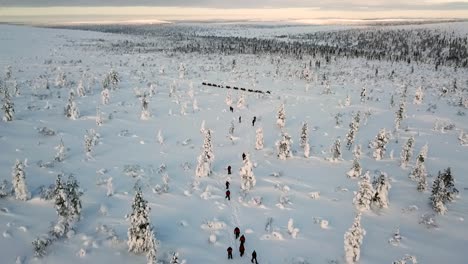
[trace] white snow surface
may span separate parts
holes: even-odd
[[[468,130],[468,116],[455,115],[459,108],[447,104],[448,98],[439,97],[439,89],[452,83],[455,77],[458,84],[468,89],[468,70],[442,67],[436,73],[430,65],[416,65],[413,75],[409,76],[410,66],[405,63],[397,63],[338,58],[336,62],[312,70],[316,77],[305,90],[306,82],[295,77],[273,77],[275,68],[267,57],[250,55],[226,56],[219,54],[202,55],[196,54],[135,53],[130,54],[98,48],[99,44],[140,38],[133,36],[85,31],[0,25],[0,68],[3,79],[5,66],[12,65],[12,76],[19,82],[21,95],[11,98],[16,106],[13,122],[0,122],[0,181],[11,180],[11,170],[16,160],[27,159],[26,180],[33,199],[19,202],[12,197],[0,199],[0,263],[12,263],[19,257],[26,263],[144,263],[147,257],[129,253],[126,245],[128,222],[124,216],[130,212],[137,180],[151,208],[151,221],[160,244],[158,256],[162,258],[175,250],[186,263],[227,263],[226,247],[233,246],[235,258],[228,263],[249,263],[251,251],[256,250],[259,263],[344,263],[343,236],[353,222],[356,212],[352,202],[359,181],[345,177],[353,158],[352,152],[342,147],[343,160],[332,163],[326,160],[329,148],[338,136],[344,138],[355,111],[372,112],[366,121],[363,115],[355,143],[367,146],[381,128],[393,129],[396,107],[390,107],[390,97],[393,92],[399,99],[400,84],[408,84],[407,115],[398,134],[393,134],[387,146],[387,155],[380,161],[373,160],[371,149],[362,148],[361,167],[377,177],[382,170],[388,174],[392,187],[389,192],[389,209],[363,211],[361,225],[367,232],[361,247],[360,264],[390,263],[408,254],[416,256],[420,263],[465,263],[468,242],[468,201],[468,148],[460,145],[457,138],[460,130]],[[388,154],[393,149],[397,154],[411,135],[415,137],[415,151],[427,143],[430,149],[426,163],[430,188],[436,172],[450,166],[460,193],[456,200],[448,205],[448,212],[442,216],[436,215],[437,229],[419,223],[422,214],[433,213],[429,205],[429,191],[419,193],[408,175],[414,163],[414,158],[405,170],[399,167],[399,159],[391,160]],[[73,173],[84,192],[82,199],[82,220],[78,222],[73,236],[55,242],[47,248],[48,256],[35,260],[31,241],[49,231],[50,223],[57,220],[53,202],[39,199],[38,186],[53,184],[59,172]],[[282,134],[276,125],[277,105],[285,103],[287,121],[284,130],[293,137],[292,151],[300,151],[299,140],[302,123],[309,123],[310,159],[298,154],[287,160],[277,159],[275,144]],[[228,90],[200,85],[204,81],[250,87],[252,73],[256,76],[255,89],[272,90],[272,96],[245,94],[247,107],[231,113],[224,102]],[[204,141],[198,129],[203,120],[213,132],[213,174],[204,178],[195,177],[195,166]],[[95,78],[91,93],[75,99],[81,112],[78,120],[68,120],[63,113],[70,88],[76,89],[83,72],[89,72],[87,82]],[[101,101],[102,79],[112,68],[118,72],[122,80],[117,90],[111,90],[110,103],[102,106],[103,126],[96,127],[96,107]],[[250,154],[257,181],[256,186],[247,193],[241,192],[239,172],[243,152]],[[147,88],[149,82],[157,84],[156,94],[148,100],[152,116],[147,120],[140,120],[141,104],[133,88]],[[92,127],[100,136],[99,143],[93,147],[92,158],[88,160],[84,152],[83,135]],[[39,167],[36,163],[53,161],[60,138],[69,150],[63,162],[55,162],[53,167]],[[180,115],[180,104],[193,101],[187,95],[191,82],[200,110]],[[240,257],[238,251],[239,242],[234,239],[233,230],[237,225],[246,237],[246,256]],[[436,119],[454,124],[456,129],[443,132],[431,130]],[[333,94],[323,95],[319,77],[327,72]],[[263,126],[265,147],[255,151],[255,130]],[[57,89],[53,83],[59,71],[65,72],[70,85]],[[422,104],[412,105],[413,94],[420,85],[426,90]],[[162,185],[165,173],[169,176],[169,191],[160,193],[150,191],[157,185]],[[402,239],[399,247],[387,243],[396,228],[400,229]],[[296,240],[288,234],[288,221],[291,217],[300,232]],[[50,92],[36,83],[41,74],[49,78]],[[229,65],[234,57],[238,65],[236,77],[221,64]],[[301,66],[292,59],[284,58],[282,70]],[[235,136],[239,138],[233,143],[227,136],[232,119],[235,124]],[[55,136],[43,136],[36,131],[43,126],[56,131]],[[361,104],[359,94],[364,85],[372,98]],[[138,165],[133,178],[124,172],[125,165]],[[169,96],[169,86],[176,80],[178,99]],[[339,112],[344,113],[342,127],[335,126],[334,116]],[[230,180],[231,200],[225,199],[225,180]],[[180,80],[178,69],[181,62],[188,68],[184,78]],[[351,96],[352,105],[344,108],[337,104]],[[273,217],[271,233],[264,231],[268,217]],[[108,197],[106,183],[112,177],[113,194]],[[398,80],[393,82],[386,77],[394,70]],[[434,113],[426,111],[430,103],[438,106]],[[164,145],[157,140],[158,130],[164,135]],[[277,206],[281,198],[287,197],[290,201]],[[379,67],[379,77],[374,79],[374,67]],[[255,127],[250,124],[254,115],[258,118]],[[232,165],[232,175],[227,175],[227,165]],[[242,94],[231,91],[234,100]],[[218,223],[212,228],[204,228],[208,223]],[[118,239],[110,240],[111,229]],[[49,95],[44,101],[36,95]],[[262,203],[248,203],[254,198]],[[313,219],[327,219],[316,224]],[[243,122],[236,122],[240,114]]]

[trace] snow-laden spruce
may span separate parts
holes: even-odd
[[[12,180],[13,190],[15,195],[15,199],[25,201],[29,199],[30,199],[31,194],[30,196],[26,182],[26,175],[24,169],[24,164],[22,161],[16,160],[16,162],[12,170]]]
[[[205,177],[210,175],[211,173],[211,165],[214,159],[214,155],[213,151],[211,134],[211,130],[207,129],[209,130],[205,130],[204,135],[205,136],[204,141],[202,152],[199,156],[197,160],[198,162],[196,169],[196,176],[201,177]]]
[[[69,95],[68,102],[64,110],[65,114],[66,117],[72,120],[74,120],[78,119],[80,115],[77,104],[76,103],[74,99],[75,99],[75,94],[73,90],[74,89],[71,89]]]
[[[241,167],[239,172],[241,180],[241,189],[245,191],[251,190],[256,184],[256,180],[255,176],[253,172],[253,165],[250,159],[250,155],[246,154],[245,158],[243,161],[243,166]]]
[[[398,260],[393,262],[393,264],[417,264],[418,262],[417,263],[417,258],[415,256],[409,255],[405,255],[404,257]]]
[[[418,87],[415,93],[415,97],[414,98],[413,103],[418,105],[422,103],[423,99],[424,93],[422,89],[422,87]]]
[[[425,160],[427,159],[428,151],[428,146],[427,144],[422,147],[422,148],[416,159],[416,163],[413,169],[410,173],[409,176],[410,178],[418,183],[417,188],[418,191],[425,191],[427,187],[427,182],[426,178],[427,174],[425,166]]]
[[[330,161],[335,162],[336,162],[342,159],[341,152],[341,141],[338,137],[330,149],[331,156],[329,159]]]
[[[347,172],[347,176],[350,178],[355,179],[360,177],[362,172],[362,168],[359,162],[359,159],[354,157],[353,162],[351,169]]]
[[[357,192],[354,192],[353,204],[355,205],[356,209],[362,211],[369,210],[371,202],[374,197],[375,193],[374,189],[370,181],[370,175],[369,171],[365,171],[367,172],[361,177],[359,182],[358,185],[359,187]]]
[[[59,145],[54,148],[57,150],[56,156],[55,154],[54,160],[58,162],[62,162],[65,158],[67,154],[67,149],[64,144],[62,137],[59,144]]]
[[[263,128],[258,128],[256,131],[256,138],[255,149],[258,150],[259,150],[263,149],[264,145],[264,141]]]
[[[432,208],[439,214],[444,214],[447,210],[446,204],[454,200],[456,196],[459,192],[455,187],[454,180],[450,167],[449,166],[442,174],[439,170],[437,178],[434,181],[433,185],[430,199]]]
[[[120,82],[120,78],[118,73],[113,69],[111,69],[111,70],[105,77],[103,81],[103,89],[109,89],[116,90]]]
[[[14,108],[14,104],[11,99],[8,89],[5,84],[5,86],[1,92],[4,94],[3,101],[2,109],[4,112],[3,120],[6,122],[12,121],[14,116],[15,111]]]
[[[288,221],[288,227],[287,225],[288,232],[291,236],[293,238],[297,238],[297,234],[298,235],[300,230],[294,226],[294,222],[293,218],[290,218]]]
[[[232,102],[233,103],[231,91],[228,91],[226,95],[225,102],[227,105],[228,106],[232,106]]]
[[[412,135],[407,141],[404,146],[400,155],[400,165],[402,168],[406,168],[406,167],[410,161],[411,157],[412,157],[414,144],[415,143],[414,138]]]
[[[288,158],[292,157],[291,146],[292,142],[291,137],[286,133],[284,132],[283,131],[281,140],[277,141],[276,144],[278,153],[277,156],[279,159],[284,160],[288,159]]]
[[[279,108],[277,114],[277,119],[276,123],[280,129],[284,128],[285,126],[286,115],[285,114],[285,107],[284,103],[282,103]]]
[[[350,150],[355,140],[356,134],[359,128],[360,124],[360,112],[357,112],[352,121],[349,125],[349,131],[346,135],[347,142],[347,146],[348,150]]]
[[[100,110],[100,108],[98,105],[96,108],[96,125],[98,126],[102,126],[103,122],[102,114]]]
[[[148,241],[148,251],[146,256],[147,258],[147,264],[156,264],[158,263],[157,259],[157,255],[159,244],[160,243],[156,240],[153,228],[151,227],[150,231],[145,233],[148,237],[145,238],[146,241]]]
[[[130,222],[130,226],[127,233],[128,237],[127,243],[128,247],[128,251],[136,254],[143,253],[147,253],[154,249],[156,251],[156,246],[154,242],[154,235],[152,226],[150,222],[149,216],[150,212],[150,208],[147,201],[143,197],[141,190],[138,188],[134,197],[132,205],[132,212],[129,217]]]
[[[109,104],[110,100],[110,90],[107,88],[106,88],[101,91],[101,102],[104,106],[105,105]]]
[[[76,89],[77,91],[77,93],[79,97],[84,97],[86,95],[86,91],[84,86],[83,81],[81,78],[80,81],[79,80],[78,85]]]
[[[386,174],[385,173],[381,173],[379,177],[375,178],[373,182],[374,192],[375,190],[374,195],[372,199],[372,202],[376,205],[381,208],[388,208],[389,203],[388,198],[388,193],[391,186],[389,182],[389,180]]]
[[[308,158],[310,155],[310,149],[308,131],[308,125],[305,121],[302,126],[300,139],[301,137],[300,146],[304,152],[304,157]]]
[[[402,101],[398,109],[395,114],[396,114],[395,121],[395,130],[399,130],[399,129],[401,125],[401,121],[404,119],[406,110],[406,105],[405,101]]]
[[[142,120],[148,120],[151,116],[151,114],[149,110],[149,99],[147,97],[146,92],[141,99],[142,108],[140,116],[141,121]]]
[[[376,137],[374,142],[372,144],[374,149],[373,156],[376,160],[382,160],[385,154],[386,150],[386,144],[388,143],[389,139],[389,135],[386,131],[384,127],[383,129],[381,129]]]
[[[344,242],[345,260],[347,264],[353,264],[359,262],[360,258],[360,250],[366,231],[361,226],[361,213],[358,213],[356,216],[352,225],[344,235]]]
[[[237,102],[237,108],[240,109],[241,109],[245,108],[246,104],[245,93],[242,93],[239,97],[238,101]]]

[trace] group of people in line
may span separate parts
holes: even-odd
[[[252,126],[255,126],[256,120],[257,119],[255,115],[252,120]],[[232,113],[234,112],[234,109],[231,105],[229,108]],[[243,117],[239,116],[238,121],[240,123],[242,122],[242,118]]]
[[[245,246],[244,246],[246,239],[245,241],[245,236],[243,235],[240,236],[240,231],[239,227],[236,227],[234,230],[234,234],[236,239],[239,239],[240,243],[239,250],[240,255],[242,258],[245,252]],[[257,254],[255,250],[252,253],[251,263],[258,264],[257,259]],[[232,247],[228,247],[227,251],[228,255],[228,259],[233,259],[232,251],[233,251]]]

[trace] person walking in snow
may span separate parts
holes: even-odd
[[[227,167],[228,173],[228,175],[231,175],[231,169],[232,169],[230,165]]]
[[[228,247],[227,250],[228,255],[228,259],[233,259],[232,252],[233,248],[232,250],[232,247]]]
[[[226,189],[228,190],[230,185],[229,181],[226,181]]]
[[[226,199],[230,200],[230,191],[228,190],[226,191],[226,195],[225,199],[228,198]]]
[[[258,264],[257,259],[257,254],[255,250],[252,252],[252,257],[251,262],[257,264]]]
[[[256,118],[256,116],[254,116],[252,122],[252,126],[255,126]]]
[[[245,250],[244,244],[241,244],[239,248],[240,256],[243,257]]]
[[[231,106],[229,108],[232,113],[233,113],[234,108]]]
[[[234,230],[235,238],[238,239],[240,234],[240,230],[237,226]]]
[[[240,238],[241,245],[243,245],[245,242],[245,237],[243,234]]]
[[[242,155],[242,159],[245,160],[246,158],[246,154],[244,152]]]
[[[239,123],[241,123],[241,116],[239,116]]]

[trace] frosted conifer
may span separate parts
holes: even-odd
[[[283,102],[278,109],[277,118],[277,122],[276,122],[279,128],[281,128],[281,129],[285,127],[285,121],[286,117],[285,112],[285,106]]]
[[[150,242],[151,236],[148,236],[148,232],[151,232],[152,227],[151,226],[149,217],[150,209],[147,201],[143,198],[142,194],[141,189],[138,189],[133,200],[132,207],[132,212],[130,215],[130,226],[127,233],[128,237],[127,243],[129,252],[136,253],[136,254],[150,251],[151,241]]]
[[[13,189],[15,194],[15,198],[18,200],[26,201],[26,200],[30,199],[30,194],[27,187],[26,180],[26,179],[23,162],[16,160],[15,166],[13,167],[12,174],[12,181]]]
[[[370,181],[369,171],[367,171],[361,178],[358,184],[359,188],[357,192],[355,192],[355,197],[354,195],[353,203],[357,209],[362,211],[370,209],[370,204],[375,194],[374,188],[373,187]]]
[[[388,192],[391,187],[388,178],[385,173],[381,173],[381,175],[373,181],[373,185],[375,192],[372,202],[373,202],[381,208],[388,208],[389,203],[388,200]]]
[[[250,160],[250,156],[248,153],[243,161],[243,165],[240,169],[241,187],[241,189],[247,191],[253,188],[256,184],[256,179],[253,172],[253,165],[251,161]]]
[[[384,156],[386,151],[386,144],[387,144],[389,140],[389,136],[385,129],[381,129],[376,137],[375,141],[373,143],[374,151],[373,156],[376,160],[380,160],[383,159]]]
[[[411,158],[413,153],[414,142],[414,138],[412,135],[407,141],[403,148],[403,149],[400,155],[401,160],[400,163],[401,167],[404,168],[407,166]]]
[[[259,150],[263,149],[264,145],[264,141],[263,130],[262,128],[258,128],[256,131],[256,140],[255,149],[257,150]]]
[[[344,243],[345,259],[347,264],[353,264],[358,262],[360,258],[360,248],[362,244],[364,236],[365,236],[366,232],[361,226],[361,213],[358,213],[355,218],[353,224],[344,235]]]
[[[291,138],[287,133],[282,133],[282,139],[276,143],[277,147],[278,153],[277,155],[279,159],[284,160],[285,160],[288,158],[292,157],[292,153],[290,148],[292,143]]]

